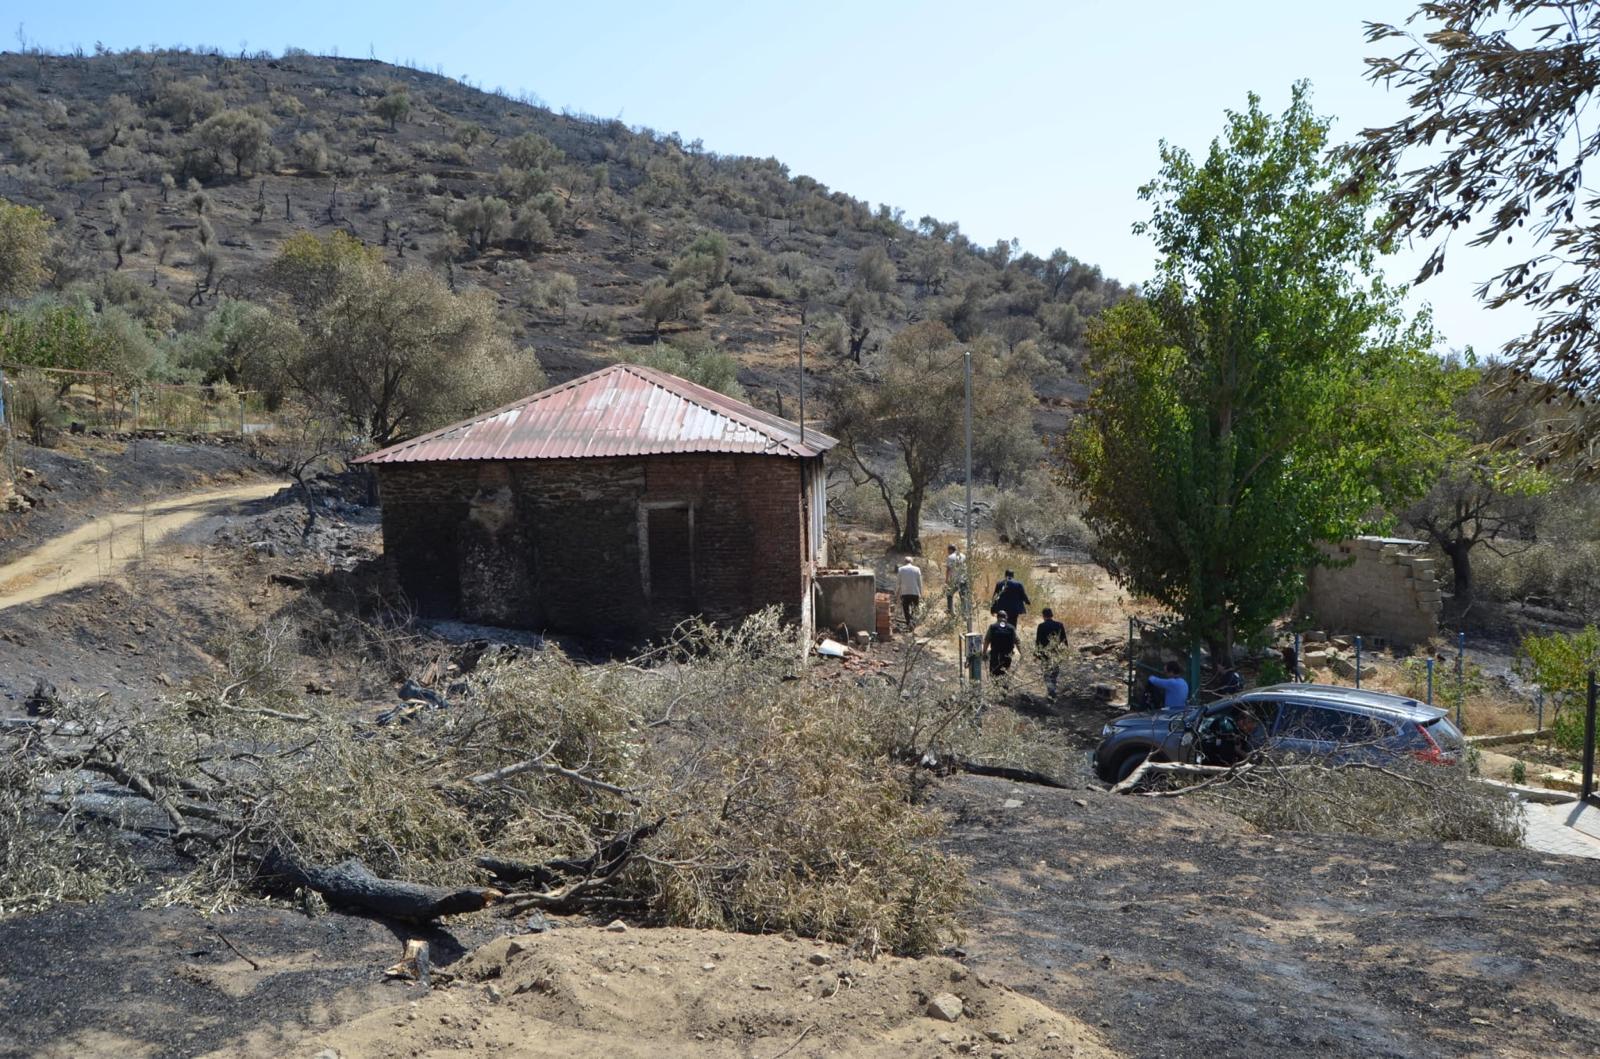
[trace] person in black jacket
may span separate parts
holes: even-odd
[[[988,656],[991,677],[999,677],[1009,669],[1018,641],[1016,629],[1010,622],[1009,615],[1004,611],[999,611],[995,615],[996,619],[986,632],[983,639],[983,648]]]
[[[1005,573],[1004,578],[996,583],[991,608],[992,615],[1004,612],[1012,622],[1020,621],[1022,615],[1026,613],[1027,605],[1031,602],[1022,583],[1016,580],[1013,571],[1008,569]]]
[[[1036,658],[1044,675],[1049,697],[1053,699],[1056,695],[1063,655],[1068,643],[1067,633],[1064,625],[1054,619],[1053,610],[1047,607],[1041,613],[1043,619],[1036,630]]]

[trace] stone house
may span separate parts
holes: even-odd
[[[421,616],[633,641],[661,634],[690,614],[726,623],[776,603],[790,619],[810,625],[813,573],[823,561],[826,495],[823,460],[834,439],[680,378],[640,366],[619,363],[510,404],[360,458],[377,475],[386,560],[398,585]]]

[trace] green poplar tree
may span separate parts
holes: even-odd
[[[1352,187],[1345,163],[1327,154],[1328,122],[1313,114],[1303,82],[1281,118],[1266,115],[1253,94],[1245,112],[1229,112],[1225,133],[1199,163],[1181,149],[1162,143],[1162,170],[1141,192],[1154,211],[1135,231],[1152,236],[1163,259],[1146,295],[1110,309],[1090,331],[1092,396],[1064,447],[1065,471],[1087,500],[1087,515],[1123,584],[1170,607],[1190,635],[1224,659],[1236,640],[1261,631],[1297,599],[1309,568],[1325,560],[1321,546],[1378,528],[1388,512],[1424,491],[1450,443],[1450,388],[1426,317],[1407,321],[1394,290],[1374,271],[1373,188]]]

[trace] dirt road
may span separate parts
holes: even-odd
[[[283,488],[286,483],[269,480],[195,492],[132,507],[100,517],[0,567],[0,610],[36,601],[119,573],[129,562],[142,557],[149,546],[204,516],[216,514],[234,505],[271,496]]]

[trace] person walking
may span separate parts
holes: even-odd
[[[953,615],[953,601],[958,592],[962,600],[964,613],[970,606],[970,587],[967,577],[966,557],[953,543],[947,546],[944,571],[945,575],[944,595],[948,615]]]
[[[1165,676],[1152,675],[1148,679],[1148,684],[1162,696],[1162,710],[1181,710],[1186,706],[1189,696],[1189,686],[1187,681],[1182,675],[1182,666],[1176,661],[1169,660],[1165,665]]]
[[[1016,579],[1013,571],[1007,568],[1002,579],[996,584],[991,605],[991,613],[998,613],[1002,611],[1014,622],[1018,622],[1031,602],[1022,583]]]
[[[992,677],[998,677],[1004,674],[1010,667],[1018,639],[1016,629],[1011,623],[1009,614],[1004,611],[998,611],[995,616],[995,620],[986,631],[982,642],[983,648],[989,659],[989,670]]]
[[[1052,608],[1046,607],[1041,612],[1042,620],[1036,630],[1036,657],[1045,678],[1048,695],[1052,700],[1056,697],[1063,653],[1068,645],[1066,627],[1060,622],[1055,620]]]
[[[920,603],[923,588],[921,570],[915,564],[912,558],[908,556],[897,572],[898,591],[908,632],[914,630],[915,612]]]

